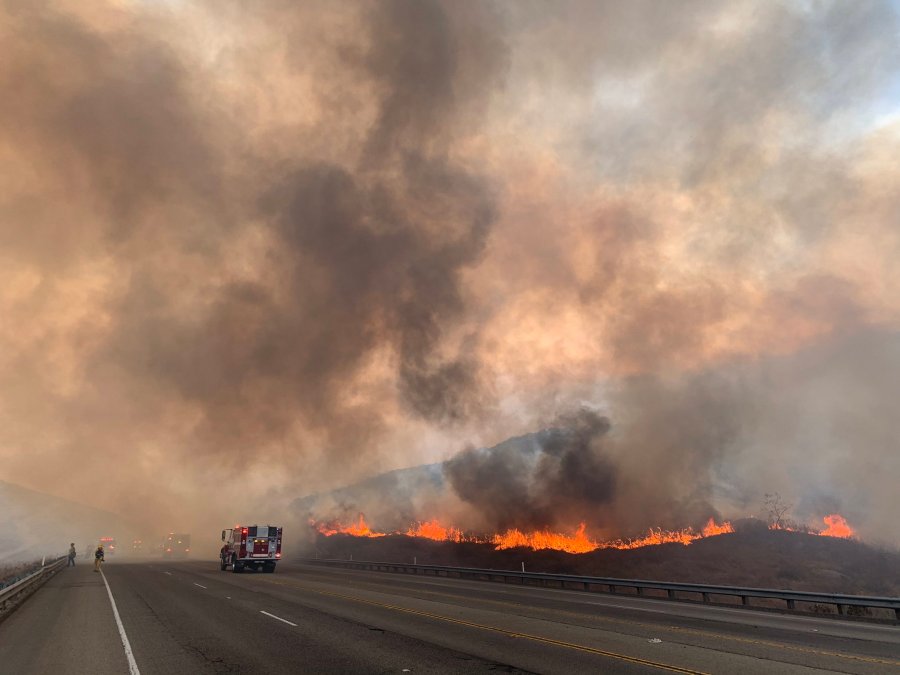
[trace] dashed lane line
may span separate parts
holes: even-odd
[[[260,613],[282,622],[290,625],[294,627],[298,627],[298,624],[292,622],[282,618],[270,613],[260,609]]]
[[[105,575],[101,568],[100,573],[107,591],[111,604],[114,616],[128,663],[130,675],[141,675],[133,655],[131,647],[117,608],[115,601]]]
[[[207,587],[202,585],[195,582],[192,584],[203,589],[208,589]]]
[[[796,652],[882,665],[900,666],[900,660],[861,655],[803,646],[755,638],[748,638],[698,629],[669,625],[664,629],[683,634],[730,641],[745,644],[775,648]],[[589,615],[592,619],[611,624],[628,625],[658,630],[660,626],[651,623],[596,615]],[[521,608],[521,603],[482,599],[483,603],[499,606]],[[460,600],[459,595],[424,589],[423,594]],[[574,617],[588,616],[583,613],[554,609],[556,613]],[[635,609],[635,607],[603,603],[602,607],[613,607],[623,609]],[[369,590],[380,592],[377,587],[369,584]]]
[[[369,605],[447,622],[497,633],[514,638],[525,639],[540,643],[547,644],[651,667],[662,670],[690,675],[707,675],[701,671],[688,669],[595,648],[536,635],[529,634],[463,620],[404,607],[367,600],[352,596],[318,590],[298,585],[302,588],[317,594],[344,599]],[[291,623],[263,611],[262,613],[286,622]]]

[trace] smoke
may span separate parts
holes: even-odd
[[[682,526],[719,512],[749,510],[759,494],[781,488],[806,515],[832,503],[896,538],[897,506],[885,497],[899,474],[890,463],[896,354],[888,345],[900,322],[898,124],[898,16],[890,3],[628,3],[282,2],[27,2],[4,0],[0,13],[0,478],[138,520],[143,526],[179,531],[269,515],[297,495],[320,493],[402,466],[443,461],[453,497],[443,507],[491,525],[562,525],[583,519],[613,535],[652,525]],[[455,452],[462,447],[486,447],[540,428],[549,429],[524,450]],[[403,514],[442,506],[434,493],[404,500]],[[216,497],[238,478],[245,494],[241,504],[218,505]],[[876,472],[854,465],[852,456],[890,469]]]
[[[456,495],[471,506],[479,515],[478,521],[496,530],[514,527],[532,529],[572,524],[573,519],[584,518],[586,513],[594,514],[613,499],[616,485],[615,467],[604,454],[603,439],[610,429],[609,421],[592,410],[582,410],[575,415],[558,420],[552,428],[541,434],[509,441],[493,449],[465,450],[444,463],[443,473]]]
[[[743,361],[687,373],[625,377],[606,393],[609,417],[587,407],[553,419],[546,429],[507,440],[490,448],[466,448],[444,462],[390,473],[342,489],[297,500],[293,508],[306,519],[352,522],[363,511],[371,525],[382,531],[405,531],[409,524],[438,516],[445,522],[473,532],[496,532],[510,528],[570,531],[582,521],[596,537],[639,536],[651,527],[701,529],[708,519],[769,518],[764,499],[767,492],[778,493],[790,508],[787,517],[800,524],[821,528],[825,514],[843,513],[869,542],[895,543],[893,483],[873,478],[874,464],[889,477],[900,471],[896,456],[887,452],[893,431],[873,421],[887,419],[900,391],[895,376],[882,368],[898,356],[899,333],[874,330],[826,340],[810,350]]]
[[[55,484],[65,473],[84,484],[102,464],[103,503],[148,499],[160,486],[186,495],[199,470],[221,480],[233,471],[252,471],[251,483],[285,485],[284,473],[321,456],[319,469],[326,474],[383,433],[388,416],[408,415],[441,426],[471,417],[481,398],[480,364],[464,352],[474,336],[462,334],[459,349],[448,349],[442,339],[464,311],[460,273],[480,260],[496,212],[489,178],[451,155],[465,117],[475,125],[488,90],[502,81],[504,46],[491,32],[492,11],[403,1],[330,10],[326,6],[271,3],[249,20],[247,44],[240,44],[241,22],[228,26],[217,54],[191,53],[177,11],[132,6],[109,18],[103,11],[51,5],[7,4],[3,119],[13,173],[31,163],[38,175],[22,177],[4,207],[14,306],[46,342],[33,348],[11,333],[21,352],[4,373],[36,398],[52,395],[39,406],[23,403],[21,421],[7,442],[22,478],[35,485]],[[264,86],[293,89],[300,109],[294,120],[242,108],[254,95],[232,97],[228,79],[235,76],[241,86],[269,62],[284,69],[269,77]],[[64,461],[51,468],[26,456],[34,426],[55,415],[65,418],[39,450]],[[363,99],[365,111],[339,110],[333,95],[315,83],[336,80]],[[289,52],[288,65],[278,64],[263,42],[273,38]],[[195,20],[214,22],[218,6],[184,8]],[[39,373],[56,347],[65,373]],[[317,106],[324,119],[304,125],[304,108]],[[325,28],[334,20],[345,25],[314,37],[309,23]],[[76,296],[67,318],[65,292]],[[231,5],[232,19],[244,12]]]

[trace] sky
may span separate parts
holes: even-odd
[[[725,515],[757,514],[765,492],[780,491],[806,520],[840,508],[870,538],[900,542],[898,412],[900,293],[900,13],[892,2],[420,2],[0,0],[0,479],[112,511],[141,523],[242,518],[238,505],[218,501],[224,490],[258,511],[392,469],[448,459],[465,448],[488,446],[589,409],[609,419],[601,453],[619,471],[609,533],[660,522],[671,503],[708,503]]]

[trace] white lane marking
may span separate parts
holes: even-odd
[[[260,610],[262,614],[263,614],[292,626],[297,627],[297,624],[267,612],[263,610]]]
[[[225,595],[226,599],[231,599],[231,596],[226,596]]]
[[[171,576],[172,574],[171,572],[167,571],[164,572],[164,573]]]
[[[133,655],[130,644],[118,612],[116,604],[109,585],[101,568],[100,572],[107,590],[120,636],[129,666],[129,671],[130,675],[141,675]]]
[[[194,583],[193,585],[197,586],[204,589],[207,589],[207,587],[199,584],[195,582]]]

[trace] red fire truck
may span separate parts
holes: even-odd
[[[186,533],[169,533],[164,543],[163,554],[163,558],[187,558],[190,553],[191,535]]]
[[[115,538],[111,537],[101,537],[98,543],[104,547],[105,556],[109,556],[114,555],[116,551],[116,542]]]
[[[245,526],[237,525],[235,527],[223,530],[222,535],[223,546],[220,551],[220,564],[223,571],[230,565],[234,573],[242,572],[245,567],[249,567],[269,573],[274,572],[277,561],[282,557],[282,528],[268,525],[264,526],[256,525]]]

